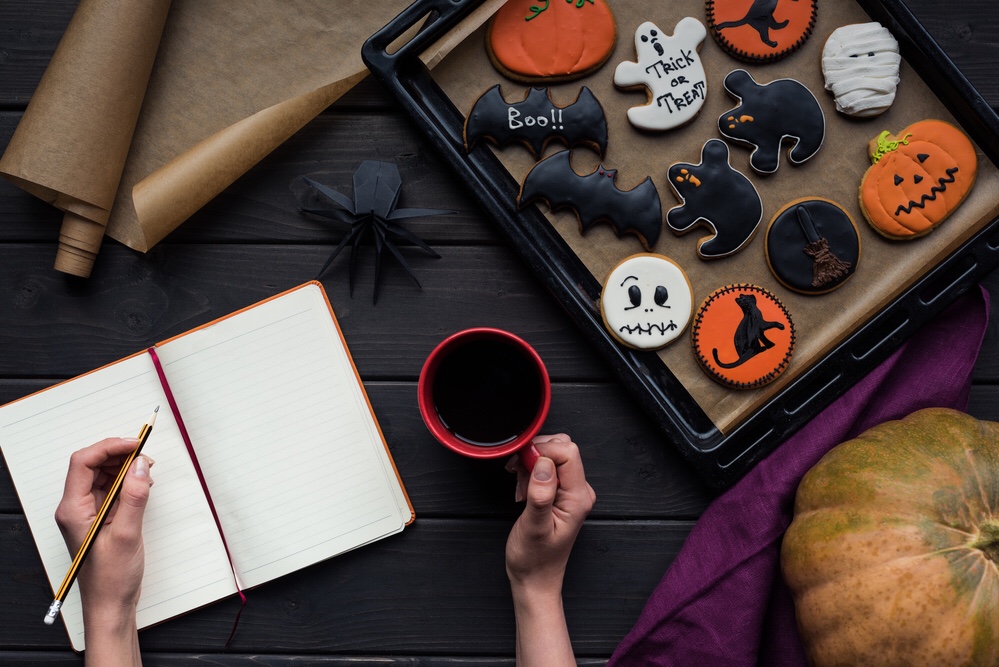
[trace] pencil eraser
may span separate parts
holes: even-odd
[[[46,615],[44,619],[44,623],[47,625],[53,625],[55,620],[54,616],[50,615]]]

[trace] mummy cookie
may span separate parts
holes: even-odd
[[[491,62],[503,74],[512,79],[529,83],[564,81],[580,78],[599,68],[609,57],[616,43],[616,25],[612,12],[604,0],[507,0],[494,15],[488,26],[486,45]]]
[[[703,370],[715,380],[730,387],[744,389],[762,386],[776,379],[789,365],[794,348],[795,338],[794,327],[789,313],[777,297],[764,288],[745,283],[724,287],[712,293],[697,310],[691,330],[691,339],[694,353]]]
[[[861,243],[858,229],[847,211],[834,202],[819,197],[794,201],[783,207],[770,222],[765,238],[765,251],[769,267],[777,279],[788,288],[804,294],[820,294],[828,292],[842,285],[855,271],[860,257]]]
[[[687,327],[693,311],[693,298],[691,285],[685,273],[675,262],[663,255],[644,253],[626,258],[612,270],[605,281],[600,300],[601,312],[606,327],[613,337],[626,346],[644,350],[658,349],[678,338]]]
[[[629,121],[636,127],[648,130],[668,130],[685,124],[694,118],[704,103],[706,92],[706,76],[697,50],[707,35],[703,24],[695,18],[685,17],[677,24],[671,37],[651,22],[641,24],[635,34],[637,62],[626,61],[619,64],[614,75],[614,84],[620,88],[644,87],[648,94],[648,104],[630,108],[628,112]]]
[[[696,251],[702,259],[714,259],[733,254],[748,244],[755,234],[762,220],[762,201],[756,189],[747,177],[730,166],[728,145],[721,140],[711,139],[702,147],[700,164],[677,163],[670,166],[667,173],[670,186],[682,204],[670,209],[666,216],[667,225],[676,235],[684,234],[699,226],[707,227],[712,233],[700,240]]]
[[[489,140],[501,147],[514,143],[524,144],[535,158],[539,158],[550,141],[558,140],[570,148],[581,145],[589,147],[604,156],[607,144],[607,124],[603,109],[589,88],[583,86],[575,102],[562,108],[551,101],[548,89],[532,87],[521,102],[506,103],[498,84],[486,92],[476,101],[465,122],[464,133],[466,151],[471,150],[480,139]]]
[[[785,57],[793,52],[804,43],[812,32],[816,16],[816,0],[706,0],[706,16],[712,35],[721,47],[736,58],[753,63],[766,63]]]
[[[938,120],[923,120],[908,126],[894,137],[885,130],[868,144],[872,165],[862,177],[859,196],[862,212],[875,231],[890,239],[913,239],[929,233],[959,207],[970,192],[976,180],[977,158],[975,148],[963,132],[949,123]]]
[[[726,90],[740,101],[740,105],[721,115],[718,120],[718,129],[724,137],[755,147],[749,159],[751,167],[760,174],[768,174],[777,171],[783,142],[788,139],[794,143],[787,155],[793,164],[801,164],[815,155],[822,146],[825,130],[824,115],[814,95],[801,83],[792,79],[778,79],[765,84],[758,84],[747,71],[739,69],[728,73],[724,82]]]
[[[890,107],[894,99],[899,81],[900,58],[898,43],[888,30],[877,22],[841,26],[835,30],[827,40],[822,51],[821,66],[825,82],[825,88],[833,94],[837,111],[851,116],[868,117],[879,115]]]

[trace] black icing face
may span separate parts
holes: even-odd
[[[651,44],[660,57],[664,55],[664,49],[660,43],[659,45],[658,36],[659,34],[657,30],[651,29],[648,35],[641,35],[640,38],[643,43],[651,42]]]
[[[641,287],[637,284],[625,285],[633,280],[637,282],[637,278],[629,276],[622,284],[622,287],[627,286],[628,301],[632,304],[624,308],[626,311],[638,308],[643,308],[644,312],[651,313],[655,311],[656,307],[661,308],[671,308],[666,303],[668,299],[668,292],[666,287],[661,285],[654,286],[654,289],[649,290],[647,285],[646,290],[652,292],[643,295]]]

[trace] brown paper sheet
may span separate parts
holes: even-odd
[[[215,2],[176,0],[166,17],[169,1],[83,0],[3,159],[0,171],[27,190],[66,210],[77,210],[107,227],[107,234],[136,250],[146,251],[357,83],[367,72],[360,58],[361,43],[402,11],[411,0],[339,1],[314,0]],[[431,67],[487,18],[502,0],[491,0],[422,56]],[[134,64],[141,51],[155,65],[151,75]],[[45,114],[34,111],[44,103]]]
[[[823,149],[801,166],[792,166],[784,153],[778,173],[762,178],[748,166],[750,149],[730,144],[732,166],[751,178],[764,202],[764,221],[752,242],[735,256],[705,262],[696,255],[697,230],[679,237],[664,229],[654,250],[675,259],[689,275],[697,305],[719,286],[742,282],[756,283],[776,293],[791,312],[798,340],[789,370],[765,388],[747,391],[730,390],[710,379],[698,366],[686,334],[658,354],[716,426],[725,433],[754,411],[999,213],[999,172],[979,150],[979,172],[975,188],[957,212],[928,236],[909,242],[888,241],[873,231],[863,218],[858,203],[858,186],[869,164],[866,146],[883,128],[895,133],[913,122],[929,117],[955,121],[932,91],[907,64],[903,64],[898,94],[891,110],[874,119],[852,120],[836,112],[832,97],[825,90],[820,68],[820,52],[830,33],[839,26],[871,20],[856,3],[845,0],[820,3],[814,33],[799,50],[784,60],[766,65],[747,65],[729,56],[708,36],[699,51],[708,77],[706,103],[697,117],[683,128],[655,134],[639,132],[628,123],[626,109],[647,102],[645,92],[622,92],[613,86],[613,71],[620,61],[635,60],[634,31],[641,22],[651,20],[668,35],[684,15],[705,21],[703,0],[678,0],[668,3],[611,2],[618,24],[618,45],[605,66],[582,80],[553,86],[552,97],[562,106],[573,101],[581,85],[588,85],[603,105],[608,120],[609,144],[604,166],[618,169],[618,186],[628,190],[650,175],[659,190],[664,212],[679,203],[665,181],[667,167],[674,162],[699,162],[701,145],[710,138],[720,138],[716,125],[719,115],[737,105],[722,84],[729,71],[744,67],[760,84],[779,78],[794,78],[805,84],[817,98],[827,121]],[[855,275],[840,288],[823,296],[805,296],[784,288],[769,271],[764,256],[764,233],[772,216],[788,201],[817,196],[835,200],[849,211],[861,232],[862,252]],[[505,79],[491,66],[484,50],[484,29],[471,36],[434,71],[434,77],[455,104],[466,116],[479,95],[498,82],[509,102],[522,99],[527,87]],[[618,239],[607,225],[597,225],[582,237],[576,217],[570,212],[550,213],[542,203],[541,207],[563,238],[600,282],[621,259],[644,250],[633,236]],[[535,162],[521,146],[493,149],[519,183]],[[601,161],[591,150],[575,149],[571,159],[578,174],[590,173]],[[546,156],[564,148],[557,142],[547,149]]]

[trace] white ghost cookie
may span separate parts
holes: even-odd
[[[693,298],[691,285],[684,271],[672,260],[660,254],[642,253],[627,257],[611,271],[604,284],[600,301],[601,313],[606,327],[613,337],[625,345],[637,349],[650,350],[662,347],[678,338],[688,325],[693,313]]]
[[[852,116],[869,117],[881,114],[890,107],[894,99],[899,79],[900,57],[897,42],[888,29],[876,22],[843,26],[833,31],[823,47],[821,63],[826,89],[832,92],[838,112]]]
[[[637,62],[625,61],[616,66],[614,84],[622,88],[645,86],[648,90],[649,104],[630,108],[628,112],[629,121],[638,128],[649,130],[666,130],[681,126],[694,118],[704,103],[706,92],[706,75],[697,50],[707,35],[704,25],[695,18],[685,17],[678,23],[672,36],[665,35],[655,24],[648,22],[641,24],[635,34]]]

